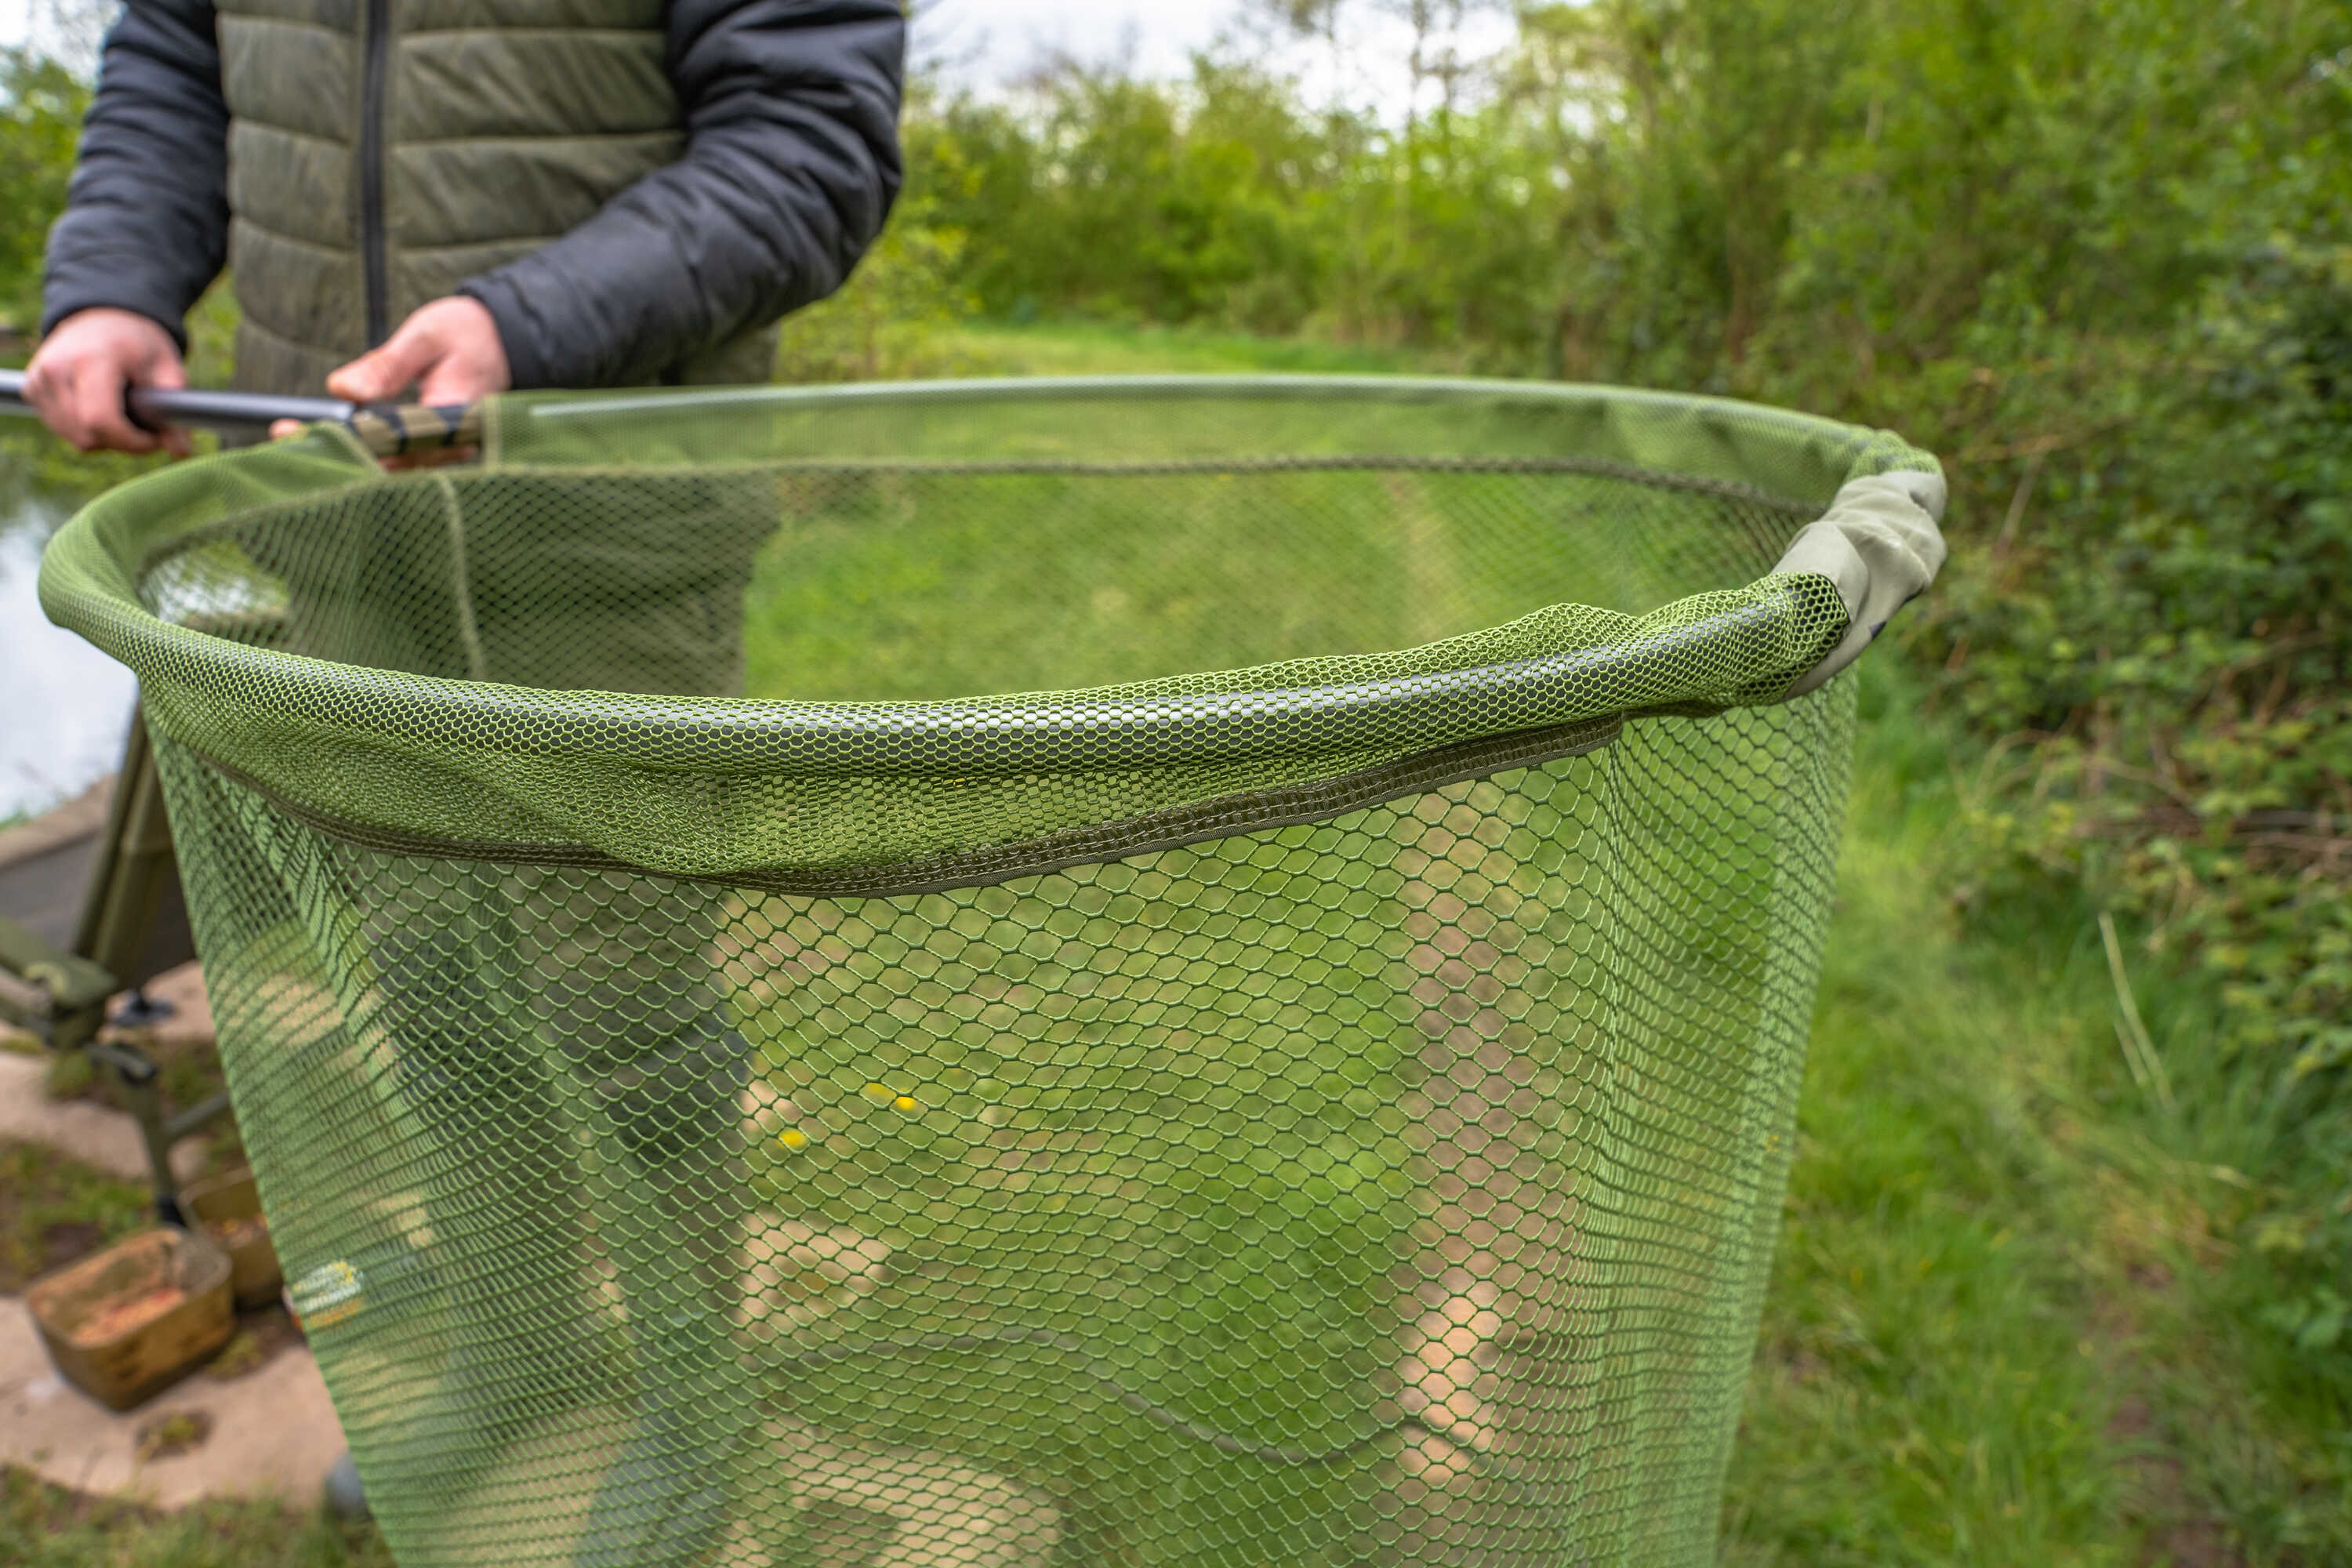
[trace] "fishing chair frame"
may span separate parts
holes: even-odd
[[[0,1020],[33,1033],[51,1052],[82,1051],[112,1082],[116,1100],[140,1129],[158,1215],[166,1224],[184,1225],[170,1154],[173,1144],[229,1111],[229,1096],[222,1091],[176,1111],[165,1103],[158,1064],[126,1033],[167,1013],[169,1006],[145,998],[144,983],[195,957],[169,824],[143,718],[134,711],[104,826],[95,833],[0,832]],[[77,862],[87,858],[78,908],[71,901]],[[132,994],[110,1016],[109,1000],[127,990]]]

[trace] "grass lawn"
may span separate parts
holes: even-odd
[[[2257,1328],[2232,1236],[2268,1127],[2209,1050],[2196,995],[2131,976],[2170,1074],[2168,1097],[2139,1087],[2115,1041],[2116,993],[2093,908],[2055,895],[2037,908],[1995,907],[1952,881],[1965,821],[1965,774],[1886,648],[1864,663],[1863,742],[1778,1257],[1725,1503],[1723,1561],[1743,1564],[2352,1564],[2346,1413],[2272,1364],[2289,1352],[2273,1331]],[[80,1503],[9,1476],[0,1562],[341,1563],[380,1550],[268,1509],[166,1520]],[[1376,353],[1160,330],[971,325],[940,333],[943,359],[962,374],[1418,369]]]
[[[2228,1237],[2263,1129],[2242,1103],[2225,1068],[2199,1066],[2203,1028],[2190,999],[2137,977],[2133,985],[2171,1066],[2172,1110],[2134,1083],[2112,1027],[2118,1005],[2093,909],[2062,899],[2036,910],[1977,911],[1942,873],[1963,826],[1954,763],[1894,662],[1864,663],[1864,726],[1782,1233],[1727,1499],[1724,1561],[1740,1564],[2339,1563],[2352,1561],[2341,1464],[2323,1436],[2345,1423],[2315,1388],[2305,1404],[2277,1400],[2271,1337],[2253,1328]]]
[[[942,356],[968,363],[971,374],[1004,375],[1075,375],[1142,374],[1388,374],[1439,371],[1442,367],[1402,352],[1297,340],[1286,341],[1184,329],[1075,323],[1032,327],[973,321],[938,331],[929,340]]]
[[[1874,710],[1865,724],[1775,1272],[1726,1505],[1726,1561],[1741,1563],[2131,1563],[2137,1561],[2121,1505],[2126,1458],[2113,1422],[2134,1347],[2097,1326],[2101,1300],[2087,1229],[2088,1171],[2050,1136],[2048,1091],[2077,1076],[2087,1023],[2102,1021],[2075,952],[1961,941],[1934,868],[1953,805],[1934,742],[1920,736],[1897,684],[1869,669]]]
[[[20,1471],[0,1468],[0,1561],[16,1568],[391,1568],[391,1557],[373,1528],[341,1528],[309,1510],[296,1510],[264,1503],[207,1504],[173,1514],[89,1499],[38,1481]]]
[[[19,1294],[30,1280],[151,1223],[151,1194],[143,1185],[121,1180],[38,1146],[0,1141],[0,1293]]]

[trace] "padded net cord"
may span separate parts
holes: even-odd
[[[1705,400],[1471,384],[1245,382],[512,400],[486,411],[483,467],[386,478],[326,432],[127,486],[68,527],[43,574],[51,610],[140,667],[238,1114],[295,1295],[386,1535],[402,1564],[1480,1564],[1704,1562],[1770,1253],[1851,752],[1852,681],[1784,695],[1932,571],[1933,462],[1884,436]]]

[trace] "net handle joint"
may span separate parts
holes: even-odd
[[[135,426],[152,432],[175,426],[247,436],[262,434],[283,420],[307,425],[325,423],[341,426],[371,454],[380,458],[407,458],[479,443],[480,419],[478,405],[403,405],[389,404],[356,404],[338,399],[273,395],[205,389],[133,387],[125,392],[125,413]],[[24,371],[0,371],[0,415],[38,416],[26,393]]]

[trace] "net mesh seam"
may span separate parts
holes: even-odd
[[[210,769],[317,832],[365,849],[444,859],[644,874],[683,882],[817,897],[892,897],[980,887],[1281,827],[1317,823],[1444,787],[1604,750],[1619,738],[1625,720],[1612,717],[1462,742],[1307,784],[1255,790],[988,848],[910,861],[824,870],[760,869],[700,876],[643,866],[575,844],[529,845],[444,838],[359,823],[307,806],[192,745],[183,748]]]

